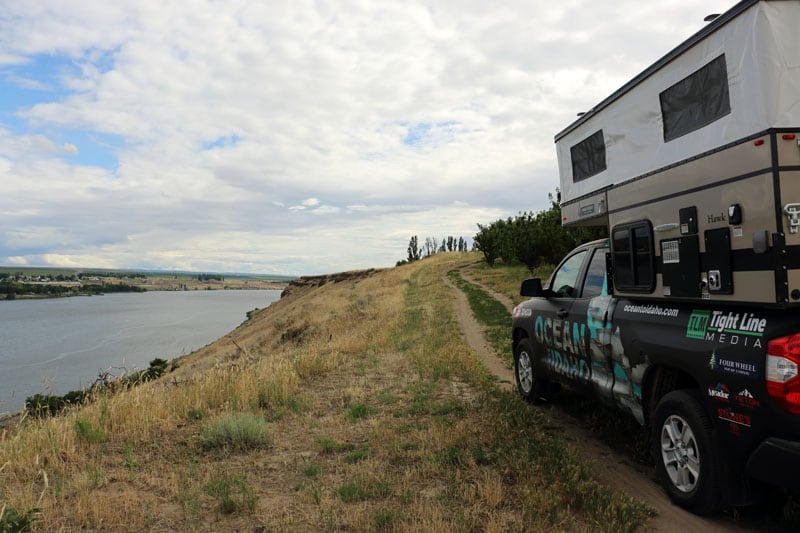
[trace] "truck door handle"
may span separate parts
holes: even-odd
[[[568,315],[568,311],[564,309],[560,309],[557,313],[557,317],[562,318],[566,318]]]

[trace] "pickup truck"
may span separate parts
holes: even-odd
[[[697,514],[715,513],[725,505],[737,506],[756,503],[775,488],[800,488],[800,311],[756,305],[728,305],[699,301],[630,299],[615,297],[610,283],[607,239],[581,245],[566,256],[543,286],[541,279],[524,280],[520,294],[531,298],[514,308],[512,330],[516,388],[521,396],[533,403],[549,398],[562,384],[632,416],[650,432],[657,476],[673,502]]]

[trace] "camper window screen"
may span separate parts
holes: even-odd
[[[703,127],[726,115],[731,112],[725,55],[721,55],[689,76],[660,93],[660,100],[665,143]]]
[[[570,148],[573,173],[573,182],[577,182],[599,173],[606,169],[606,160],[604,138],[602,129]]]

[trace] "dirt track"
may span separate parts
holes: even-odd
[[[708,531],[758,531],[737,523],[724,516],[710,518],[697,516],[673,505],[654,478],[652,470],[637,464],[629,457],[612,449],[597,439],[573,417],[559,409],[557,403],[538,407],[550,416],[552,429],[561,432],[563,437],[573,445],[583,459],[591,463],[593,471],[600,482],[646,503],[656,510],[658,515],[649,521],[648,530],[693,532]],[[473,317],[467,298],[445,275],[444,282],[453,289],[455,294],[454,309],[467,342],[478,355],[488,370],[497,377],[500,387],[509,390],[514,387],[513,372],[504,365],[487,342],[482,327]],[[464,278],[477,285],[511,310],[513,304],[509,298],[470,278],[468,268],[461,271]]]

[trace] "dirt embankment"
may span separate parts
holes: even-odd
[[[332,274],[328,274],[311,276],[303,276],[293,280],[286,286],[281,295],[281,299],[290,295],[295,296],[300,293],[302,293],[314,288],[320,287],[330,283],[336,283],[348,281],[353,281],[369,277],[383,269],[372,269],[350,271]]]

